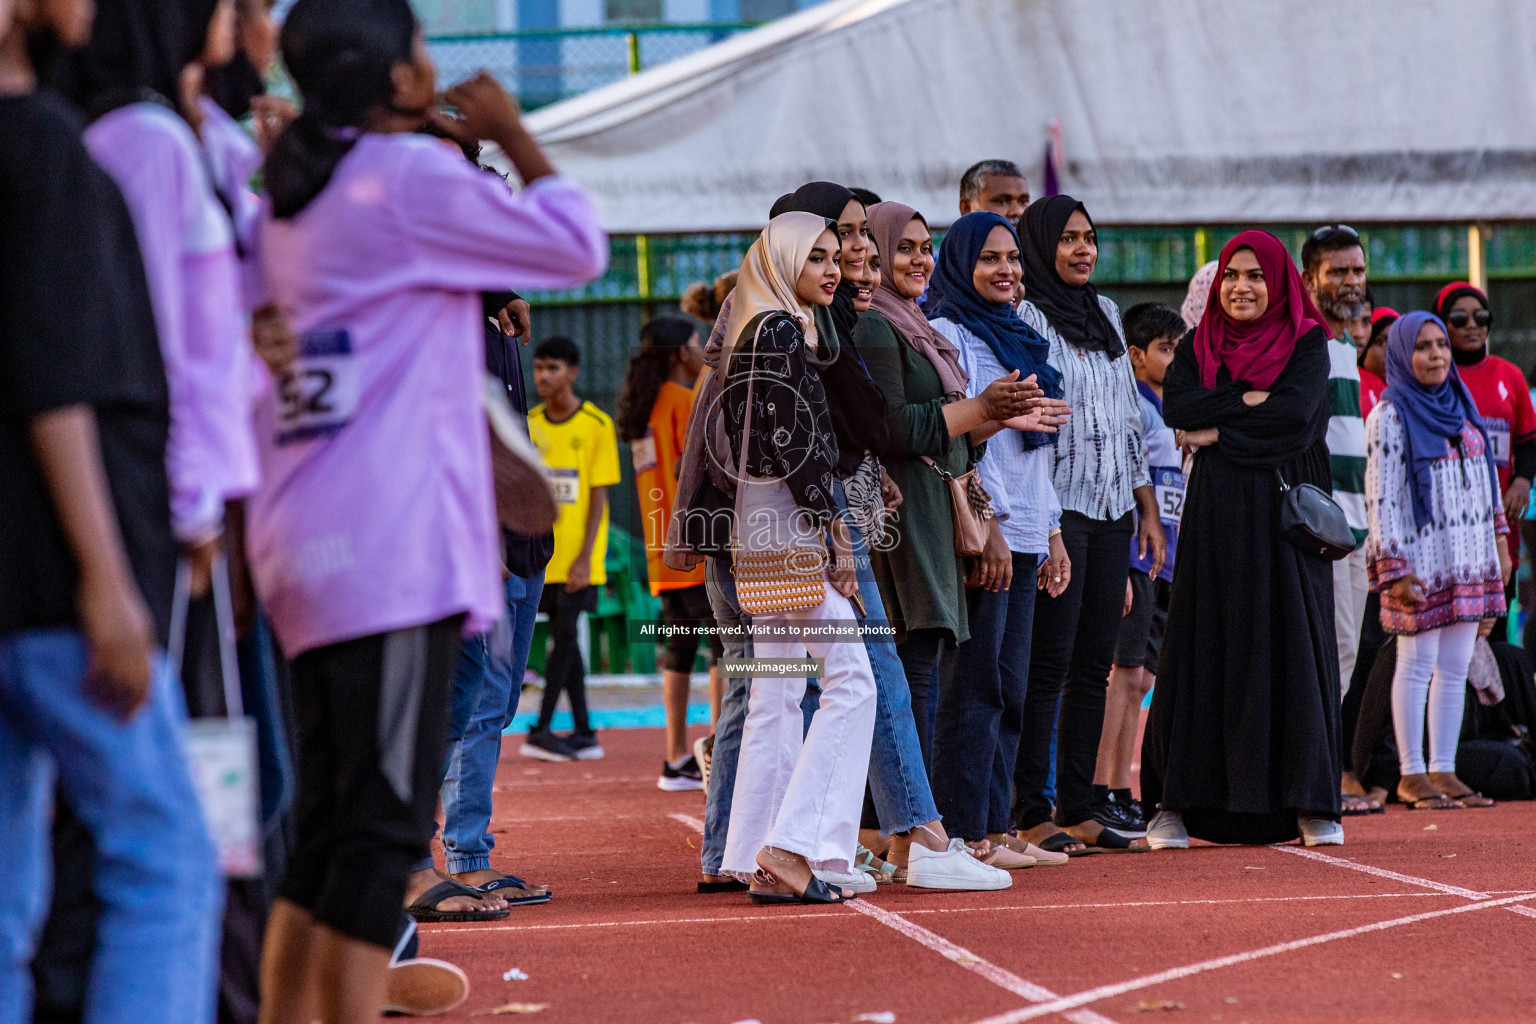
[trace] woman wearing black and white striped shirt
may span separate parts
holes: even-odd
[[[1062,372],[1065,400],[1074,412],[1056,445],[1053,481],[1062,509],[1061,536],[1073,568],[1068,588],[1057,597],[1040,594],[1033,625],[1033,649],[1016,772],[1014,817],[1022,838],[1048,850],[1071,853],[1143,850],[1146,845],[1106,828],[1092,817],[1092,783],[1105,706],[1107,680],[1126,592],[1135,506],[1141,505],[1138,548],[1152,553],[1155,573],[1162,565],[1165,546],[1148,471],[1137,390],[1121,332],[1118,307],[1088,284],[1098,256],[1096,233],[1083,205],[1069,196],[1054,196],[1031,203],[1021,223],[1026,298],[1019,306],[1020,317],[1050,341],[1050,365]],[[1052,727],[1057,728],[1057,770],[1054,824],[1047,788]]]

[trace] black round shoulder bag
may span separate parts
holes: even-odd
[[[1304,552],[1334,561],[1345,558],[1355,550],[1356,541],[1343,510],[1328,493],[1311,484],[1288,485],[1277,467],[1275,471],[1281,491],[1281,531],[1286,540]]]

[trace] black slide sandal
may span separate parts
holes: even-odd
[[[435,885],[422,894],[406,908],[406,913],[419,922],[426,923],[466,923],[502,920],[510,916],[510,909],[467,911],[439,911],[434,909],[437,903],[454,896],[468,896],[478,899],[485,895],[472,887],[452,880],[445,880]]]
[[[716,882],[708,882],[700,881],[697,885],[697,893],[702,894],[716,894],[748,891],[749,887],[747,884],[734,879]]]
[[[1106,826],[1102,828],[1095,842],[1089,843],[1087,852],[1109,854],[1149,852],[1150,846],[1133,846],[1134,838],[1126,836]]]
[[[1034,844],[1041,849],[1051,853],[1064,853],[1071,857],[1085,856],[1096,852],[1096,848],[1091,846],[1063,831],[1057,831],[1042,841]],[[1066,846],[1078,845],[1086,848],[1076,851],[1067,851]]]
[[[822,880],[813,876],[804,893],[800,895],[749,891],[748,896],[755,903],[761,905],[806,904],[836,904],[848,902],[859,897],[856,893],[848,897],[843,897]]]

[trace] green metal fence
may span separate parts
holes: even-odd
[[[538,294],[537,300],[546,305],[609,301],[636,302],[675,300],[693,281],[707,281],[738,266],[755,233],[613,236],[609,269],[603,277],[582,289]],[[1215,258],[1223,245],[1241,229],[1235,226],[1201,228],[1103,228],[1100,232],[1100,258],[1094,281],[1109,285],[1183,285],[1204,261]],[[1366,252],[1372,282],[1442,282],[1469,275],[1468,225],[1385,225],[1360,228]],[[1536,224],[1499,224],[1486,229],[1483,250],[1489,279],[1536,279]],[[1273,229],[1298,258],[1310,228],[1284,226]]]
[[[482,68],[491,72],[510,91],[517,95],[524,109],[534,109],[596,88],[655,65],[682,57],[756,26],[756,22],[732,22],[521,30],[503,33],[435,36],[427,41],[443,84],[460,81]]]

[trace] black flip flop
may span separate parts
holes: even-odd
[[[541,904],[549,902],[552,897],[552,892],[548,890],[537,890],[529,886],[526,881],[514,875],[504,875],[500,878],[493,879],[476,888],[478,892],[486,894],[495,893],[507,902],[509,906]],[[508,895],[514,891],[523,892],[522,896]]]
[[[822,880],[813,876],[803,893],[799,895],[749,891],[748,895],[754,903],[761,905],[806,904],[837,904],[846,902],[859,898],[856,893],[848,897],[843,897]]]
[[[477,899],[485,894],[475,888],[453,880],[444,880],[430,888],[405,908],[405,912],[421,923],[464,923],[502,920],[510,915],[510,909],[467,911],[439,911],[435,909],[436,904],[453,896],[469,896]]]
[[[1051,853],[1064,853],[1070,857],[1084,856],[1095,852],[1095,848],[1072,836],[1064,831],[1057,831],[1042,841],[1034,844],[1041,849]],[[1076,851],[1067,851],[1066,846],[1077,845],[1086,847]]]
[[[748,891],[749,887],[747,884],[734,879],[717,882],[706,882],[700,881],[697,885],[697,893],[702,894],[718,894]]]

